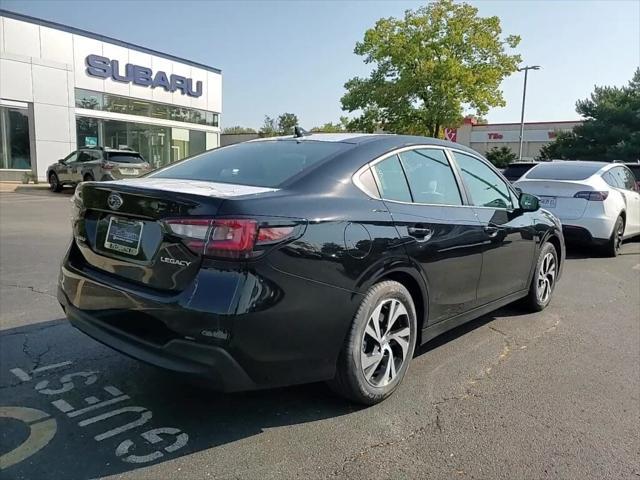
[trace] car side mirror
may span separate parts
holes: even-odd
[[[65,165],[65,163],[66,163],[64,159],[59,159],[58,162],[60,164]]]
[[[539,201],[537,197],[533,195],[525,193],[521,193],[519,201],[521,209],[526,212],[533,212],[539,210]]]

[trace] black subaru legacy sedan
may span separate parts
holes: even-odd
[[[516,192],[495,168],[472,149],[425,137],[353,134],[300,134],[296,136],[259,140],[208,151],[136,179],[80,184],[73,199],[73,239],[61,267],[58,298],[71,323],[93,338],[125,354],[154,365],[202,378],[224,392],[325,381],[336,391],[354,401],[371,405],[389,396],[402,381],[417,346],[454,327],[517,300],[538,312],[549,304],[566,255],[560,223],[550,213],[539,209],[536,197]]]

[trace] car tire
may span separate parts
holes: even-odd
[[[606,256],[611,257],[617,257],[620,251],[624,234],[625,224],[624,218],[621,216],[619,216],[616,221],[610,239],[604,247],[604,252]]]
[[[88,173],[83,176],[83,181],[85,182],[94,181],[94,176],[90,173]]]
[[[417,334],[417,323],[415,307],[411,295],[403,285],[394,281],[382,281],[369,289],[365,295],[356,314],[338,359],[335,378],[328,385],[338,394],[352,401],[366,405],[372,405],[380,402],[391,395],[398,387],[407,371],[415,349]],[[389,321],[393,317],[393,322],[389,329]]]
[[[62,190],[62,186],[56,173],[53,172],[49,174],[49,182],[50,190],[53,192],[59,192]]]
[[[528,295],[525,300],[525,306],[530,310],[535,312],[541,311],[547,307],[551,300],[556,283],[559,270],[558,253],[553,245],[549,242],[545,242],[541,247]]]

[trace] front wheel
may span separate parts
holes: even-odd
[[[616,257],[619,253],[622,245],[624,234],[625,227],[625,223],[623,217],[619,216],[616,221],[614,225],[613,231],[609,240],[604,248],[606,255],[610,257]]]
[[[51,191],[56,192],[60,192],[62,188],[62,186],[56,173],[52,172],[49,176],[49,184]]]
[[[415,309],[411,295],[403,285],[394,281],[383,281],[370,288],[366,294],[356,314],[338,360],[335,378],[328,383],[332,389],[344,397],[361,404],[372,405],[380,402],[392,394],[400,384],[407,370],[414,353],[417,334],[417,323]]]
[[[549,242],[545,242],[541,248],[528,296],[526,298],[526,306],[531,310],[537,312],[546,308],[550,302],[556,283],[559,268],[558,259],[558,254],[554,246]]]

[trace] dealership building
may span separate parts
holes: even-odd
[[[219,69],[97,34],[0,9],[0,180],[22,180],[27,173],[45,181],[47,167],[80,147],[95,146],[134,149],[155,167],[219,146],[222,76]]]

